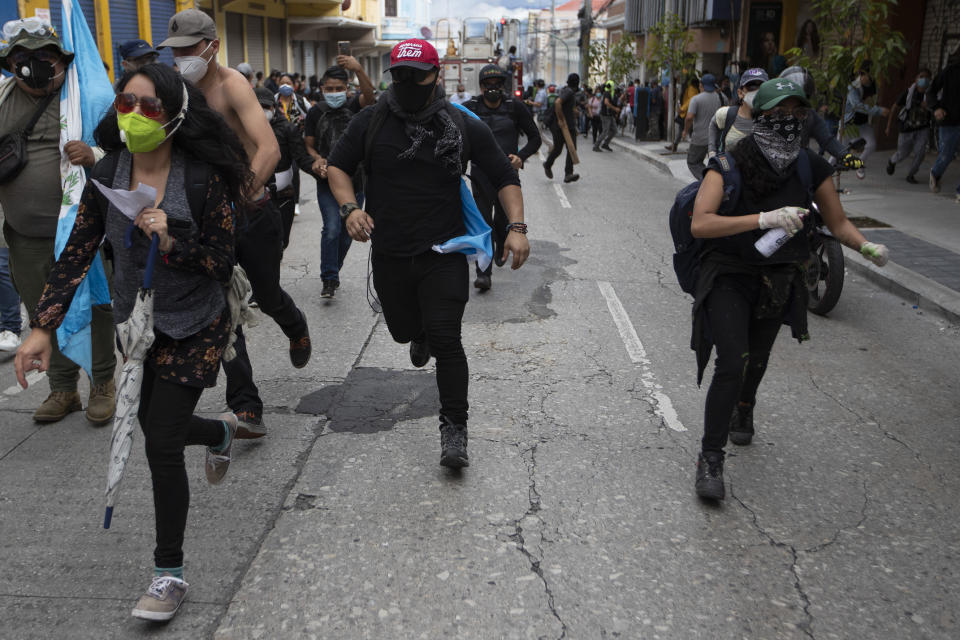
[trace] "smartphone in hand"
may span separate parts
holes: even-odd
[[[340,55],[351,56],[351,45],[350,41],[337,41],[338,50],[338,54]]]

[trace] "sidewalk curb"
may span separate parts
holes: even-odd
[[[939,315],[950,322],[960,324],[960,293],[920,274],[892,262],[881,268],[864,259],[859,253],[843,246],[846,267],[877,286],[902,298],[918,309]],[[622,149],[646,161],[665,174],[677,177],[678,183],[684,183],[682,179],[674,175],[666,158],[615,138],[611,141]],[[846,211],[858,215],[869,215],[857,210],[856,206],[843,205]],[[910,233],[900,228],[903,233]]]
[[[888,262],[884,267],[878,267],[865,259],[857,252],[847,247],[843,247],[846,268],[878,286],[902,298],[919,310],[939,315],[949,322],[960,324],[960,294],[945,286],[924,276],[892,262]]]

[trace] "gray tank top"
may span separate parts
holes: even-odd
[[[182,339],[194,334],[211,323],[222,311],[226,304],[222,285],[205,274],[190,272],[167,265],[158,257],[155,264],[152,281],[155,329],[176,339]],[[132,233],[133,243],[131,247],[126,247],[126,233],[132,222],[110,203],[106,216],[106,236],[112,244],[114,256],[114,320],[117,324],[127,319],[133,309],[138,289],[142,286],[149,246],[149,241],[137,229]],[[189,223],[191,239],[198,240],[200,231],[190,211],[185,188],[185,163],[182,155],[174,150],[163,200],[159,206],[169,218]],[[112,184],[117,188],[129,188],[133,156],[123,148]]]

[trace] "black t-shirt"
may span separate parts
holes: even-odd
[[[616,114],[615,110],[611,107],[607,105],[607,101],[614,105],[617,104],[614,97],[607,89],[602,93],[601,100],[600,116],[615,116]]]
[[[331,114],[336,113],[340,109],[333,109],[324,103],[318,103],[311,107],[306,116],[304,132],[304,136],[308,136],[317,137],[317,127],[324,113]],[[362,108],[359,99],[359,95],[355,95],[352,99],[348,100],[341,109],[345,109],[344,115],[350,114],[343,121],[347,120],[353,115],[360,112]],[[315,143],[317,151],[323,156],[327,155],[329,151],[320,148],[321,140],[317,139]],[[332,141],[335,145],[336,140]]]
[[[413,144],[406,133],[404,121],[390,112],[375,135],[371,151],[370,166],[366,167],[365,210],[376,221],[371,243],[376,252],[397,257],[409,257],[428,251],[433,246],[466,233],[460,198],[460,176],[451,174],[434,156],[435,137],[428,137],[411,160],[400,160],[397,156]],[[465,135],[469,137],[471,161],[477,164],[497,191],[506,186],[520,184],[518,175],[497,143],[486,124],[464,114]],[[328,163],[352,175],[364,158],[366,133],[378,106],[374,105],[363,110],[353,118],[328,159]]]
[[[562,87],[558,95],[558,99],[562,101],[561,106],[561,110],[566,120],[568,126],[571,130],[575,130],[576,126],[576,119],[574,114],[574,110],[577,92],[569,86]]]
[[[769,231],[757,229],[726,237],[706,240],[706,248],[737,257],[749,264],[779,264],[800,262],[808,258],[810,250],[807,231],[811,228],[811,219],[809,215],[805,219],[805,230],[798,233],[772,255],[766,258],[755,249],[754,242]],[[791,174],[779,189],[756,201],[751,201],[745,188],[741,189],[740,203],[727,215],[736,216],[753,214],[777,209],[786,206],[795,206],[808,208],[810,204],[807,190],[797,173],[795,164]],[[811,190],[815,192],[818,187],[833,175],[833,169],[829,163],[817,154],[807,149],[800,150],[808,155],[812,178]],[[719,163],[715,158],[708,163],[707,171],[713,170],[722,173]],[[741,178],[745,184],[750,177],[741,171]]]

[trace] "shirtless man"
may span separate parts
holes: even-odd
[[[249,82],[236,70],[219,65],[216,60],[220,45],[214,21],[202,11],[190,9],[175,14],[168,23],[168,37],[158,47],[171,47],[176,65],[184,78],[197,86],[204,94],[210,106],[221,114],[245,146],[255,178],[253,188],[254,208],[239,220],[240,232],[236,249],[237,262],[245,269],[260,309],[276,321],[290,341],[290,360],[295,367],[302,368],[309,362],[311,347],[306,318],[279,284],[280,264],[282,253],[282,229],[280,213],[264,188],[280,159],[278,143]],[[238,330],[235,360],[223,363],[227,378],[227,403],[239,420],[238,438],[257,438],[266,434],[262,413],[263,405],[256,387],[242,332]]]

